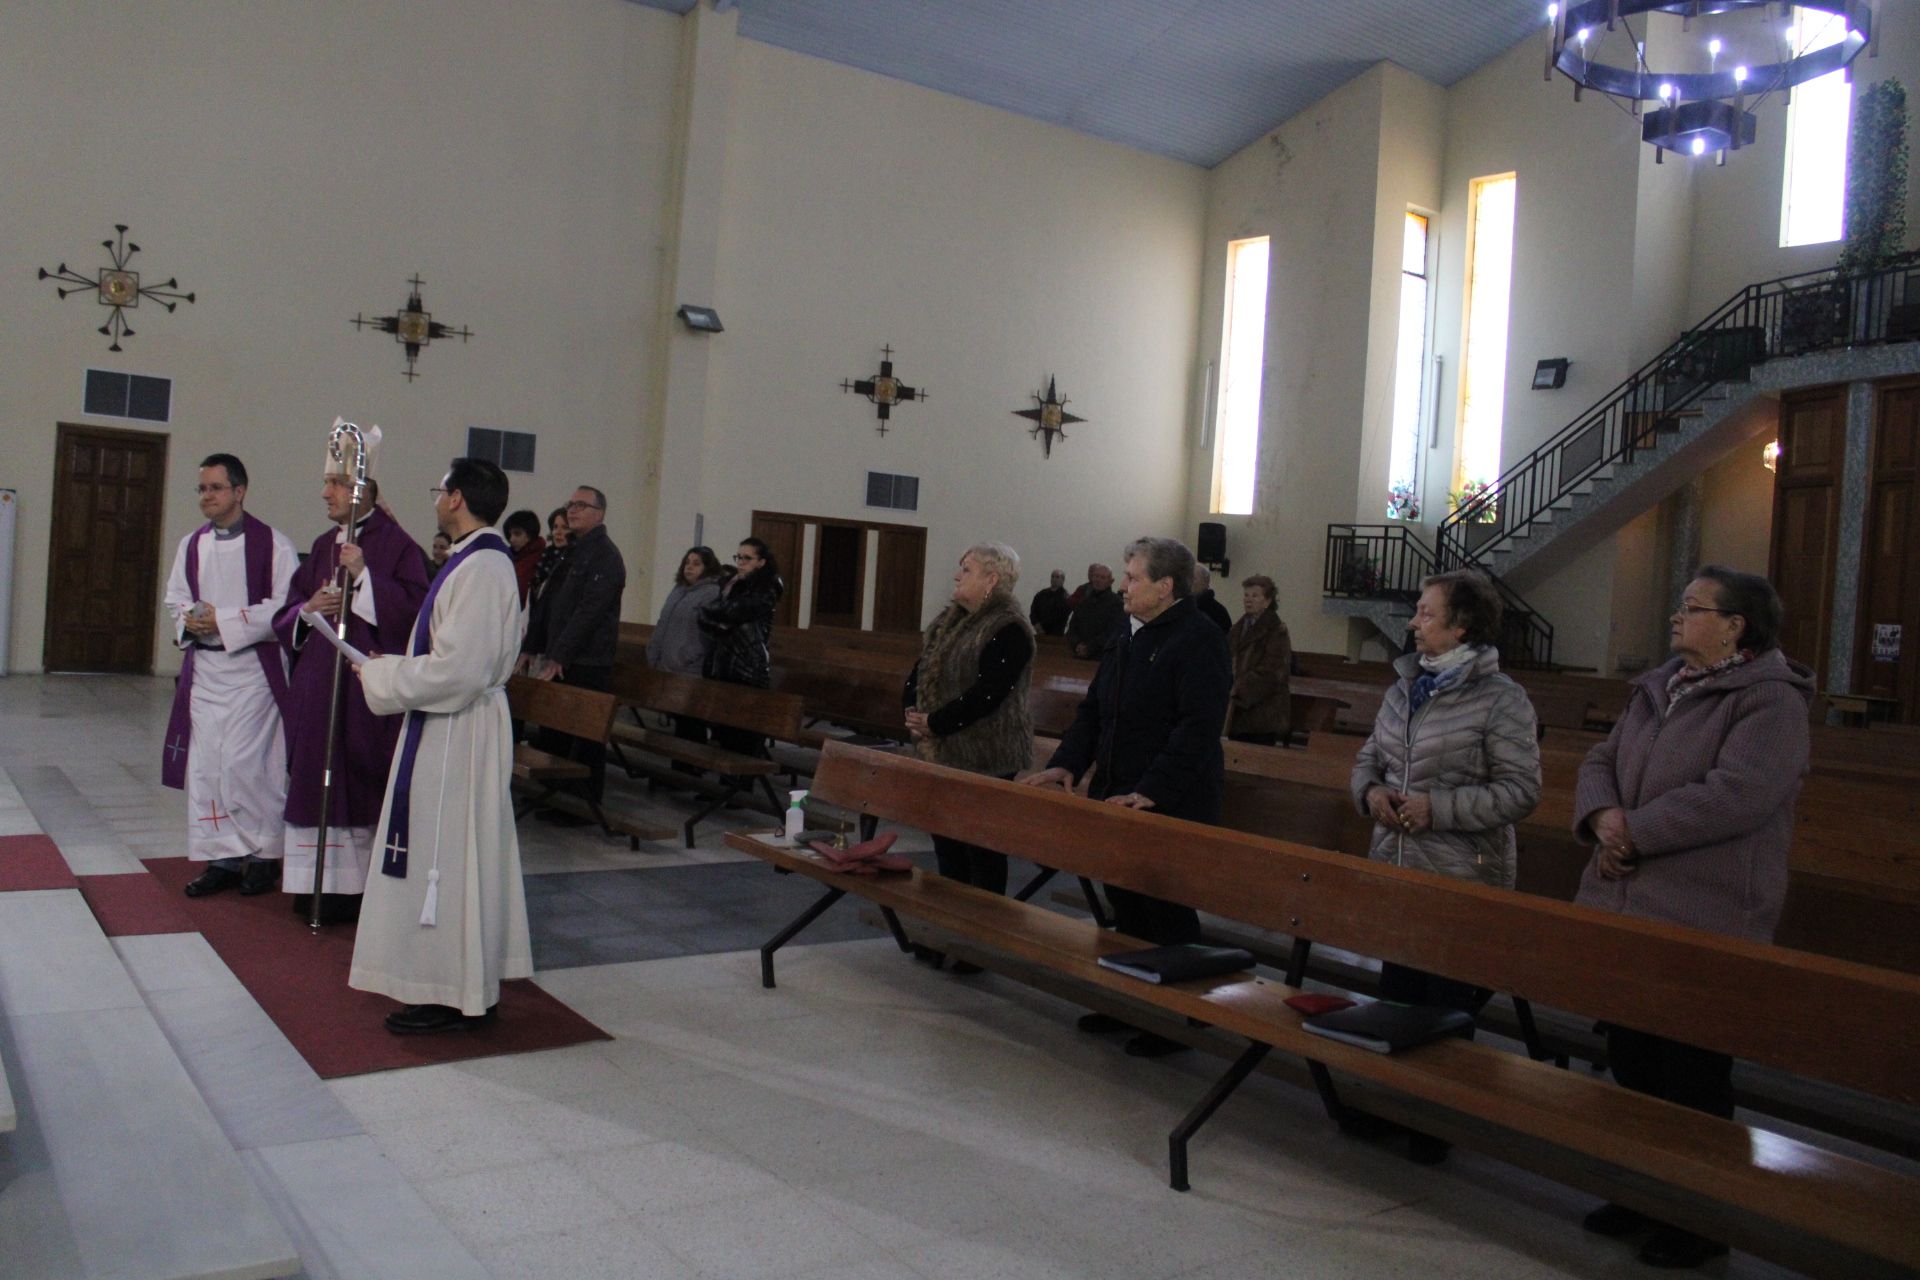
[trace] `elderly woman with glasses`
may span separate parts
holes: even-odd
[[[1785,610],[1771,583],[1759,576],[1708,564],[1697,571],[1671,616],[1672,659],[1634,681],[1632,698],[1606,741],[1592,749],[1579,771],[1575,797],[1575,833],[1595,849],[1575,900],[1580,904],[1770,943],[1786,897],[1794,804],[1809,762],[1809,710],[1815,688],[1811,670],[1786,658],[1777,645]],[[1723,1117],[1733,1116],[1732,1058],[1627,1028],[1608,1028],[1608,1056],[1615,1078],[1625,1087]],[[1726,1253],[1726,1245],[1656,1222],[1624,1206],[1607,1203],[1586,1216],[1587,1230],[1621,1237],[1652,1229],[1638,1256],[1655,1267],[1691,1267]]]
[[[959,559],[950,603],[926,630],[922,652],[904,687],[905,717],[918,757],[934,763],[1009,780],[1032,765],[1033,729],[1028,699],[1035,631],[1013,596],[1020,570],[1019,554],[1004,544],[983,542],[970,547]],[[933,841],[941,874],[995,893],[1006,892],[1007,856],[936,832]],[[955,962],[955,973],[975,972],[972,965]]]

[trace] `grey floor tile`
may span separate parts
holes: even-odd
[[[316,1280],[429,1280],[488,1280],[489,1273],[381,1153],[371,1137],[355,1136],[260,1148],[243,1154],[242,1160],[297,1246],[305,1274]]]
[[[199,932],[126,936],[110,939],[111,943],[138,989],[146,994],[195,988],[213,988],[244,991],[239,981]]]
[[[362,1132],[360,1124],[340,1103],[249,994],[236,984],[157,991],[147,994],[149,1007],[236,1150],[354,1135]]]

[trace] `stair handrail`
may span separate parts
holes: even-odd
[[[1418,597],[1420,579],[1440,571],[1436,555],[1404,524],[1329,523],[1322,594],[1329,596],[1409,600]],[[1514,666],[1546,666],[1551,664],[1554,629],[1536,609],[1499,576],[1481,566],[1474,566],[1487,578],[1502,599],[1509,625],[1520,630],[1520,645],[1503,645],[1502,657]],[[1346,549],[1378,542],[1384,547],[1400,543],[1398,555],[1383,549],[1382,560],[1388,567],[1383,579],[1370,586],[1350,578]],[[1410,576],[1400,572],[1410,565],[1418,571]]]
[[[1675,416],[1736,371],[1709,363],[1709,372],[1674,394],[1662,394],[1661,375],[1686,370],[1688,358],[1707,352],[1717,336],[1743,329],[1759,329],[1762,343],[1740,371],[1768,358],[1770,345],[1778,342],[1785,298],[1844,287],[1843,314],[1851,319],[1862,284],[1870,301],[1878,291],[1872,287],[1920,265],[1920,249],[1892,257],[1869,269],[1843,275],[1832,268],[1789,275],[1745,286],[1536,448],[1505,470],[1493,483],[1444,517],[1436,532],[1436,561],[1445,567],[1471,566],[1485,570],[1487,549],[1508,540],[1605,467],[1620,463],[1654,442],[1659,420]],[[1568,446],[1594,430],[1601,430],[1603,445],[1569,471],[1561,465]],[[1475,543],[1463,529],[1466,525],[1498,524],[1501,528]],[[1647,415],[1637,430],[1627,431],[1627,413]],[[1870,308],[1869,319],[1885,320],[1885,296],[1881,306]],[[1835,340],[1871,340],[1842,328]],[[1780,312],[1771,331],[1765,323],[1773,309]]]

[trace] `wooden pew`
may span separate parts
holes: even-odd
[[[686,847],[694,848],[697,824],[758,786],[764,793],[771,811],[777,815],[785,809],[770,782],[781,768],[766,755],[749,755],[647,728],[636,721],[613,724],[610,734],[619,759],[632,777],[644,773],[652,779],[698,790],[713,797],[710,804],[684,821],[682,832]],[[641,668],[615,668],[612,697],[631,708],[699,719],[705,722],[751,732],[776,741],[795,741],[801,733],[803,703],[797,695]],[[717,782],[631,760],[623,748],[638,748],[658,757],[719,775]]]
[[[1009,854],[1038,857],[1061,871],[1188,903],[1208,913],[1435,972],[1911,1105],[1920,1101],[1920,979],[1354,859],[1302,846],[1220,830],[834,744],[825,751],[814,792],[835,804],[920,830],[950,831]],[[1703,1115],[1479,1043],[1448,1039],[1403,1054],[1377,1055],[1311,1036],[1283,1001],[1296,987],[1251,974],[1155,987],[1098,967],[1098,956],[1140,945],[1137,940],[921,871],[894,877],[843,876],[818,858],[733,833],[729,844],[823,885],[823,898],[763,948],[763,982],[772,986],[774,951],[847,892],[877,903],[904,948],[903,915],[1118,996],[1246,1038],[1245,1052],[1169,1136],[1170,1183],[1186,1189],[1188,1140],[1273,1048],[1305,1059],[1335,1120],[1350,1118],[1336,1075],[1388,1089],[1467,1122],[1453,1135],[1525,1164],[1537,1160],[1536,1145],[1590,1161],[1577,1178],[1624,1204],[1826,1276],[1898,1275],[1920,1266],[1920,1179],[1786,1136]]]
[[[606,743],[618,704],[612,694],[514,675],[506,688],[511,716],[529,727],[543,728],[595,742]],[[522,742],[515,745],[513,779],[535,792],[516,813],[516,818],[556,798],[561,783],[587,781],[593,774],[587,766]],[[598,800],[579,797],[608,836],[616,834]],[[638,834],[628,832],[631,849],[638,849]]]

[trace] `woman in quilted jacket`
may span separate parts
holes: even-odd
[[[1375,860],[1505,888],[1515,886],[1517,862],[1514,826],[1538,804],[1541,776],[1536,715],[1522,687],[1499,671],[1500,598],[1485,576],[1463,569],[1426,578],[1411,622],[1413,650],[1394,663],[1400,678],[1385,696],[1372,733],[1358,755],[1351,777],[1351,794],[1359,810],[1375,819],[1370,855]],[[1389,962],[1382,965],[1381,994],[1388,1000],[1451,1006],[1477,1014],[1493,993],[1482,988]],[[1424,1164],[1445,1158],[1447,1144],[1415,1133],[1409,1154]]]

